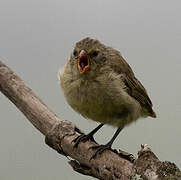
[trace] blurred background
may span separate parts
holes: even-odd
[[[158,115],[157,119],[148,118],[139,120],[124,129],[116,140],[113,146],[115,148],[120,148],[136,155],[142,143],[146,143],[150,145],[153,151],[162,161],[167,160],[175,163],[181,169],[181,162],[180,156],[181,148],[181,122],[180,118],[181,112],[181,87],[180,83],[181,59],[181,23],[180,19],[181,15],[181,1],[177,0],[154,0],[150,1],[140,0],[135,1],[125,0],[115,0],[111,1],[105,0],[76,0],[78,1],[64,0],[0,0],[0,59],[21,77],[46,104],[62,119],[70,120],[87,133],[98,125],[97,123],[86,120],[72,110],[65,101],[57,80],[57,73],[60,67],[63,67],[73,48],[74,43],[87,36],[99,39],[105,44],[118,49],[133,69],[137,77],[145,86],[154,105],[154,109]],[[74,179],[80,180],[92,178],[81,175],[73,171],[69,165],[66,158],[60,155],[50,148],[44,143],[44,138],[28,121],[23,115],[4,95],[0,93],[0,180],[17,180],[21,179],[32,180],[47,180],[51,179],[56,180],[65,179],[69,180]],[[100,143],[106,143],[112,136],[115,129],[109,126],[105,126],[96,134],[96,140]]]

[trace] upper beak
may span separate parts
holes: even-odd
[[[87,54],[85,50],[81,50],[79,54],[80,59],[82,57],[87,56]]]
[[[90,70],[90,61],[88,56],[85,50],[81,50],[78,57],[78,65],[77,63],[78,67],[80,74],[81,74],[85,73],[89,68]]]

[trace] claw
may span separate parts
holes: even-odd
[[[90,140],[96,143],[96,144],[98,143],[94,140],[93,135],[105,124],[101,124],[99,125],[88,134],[87,135],[83,134],[82,134],[73,140],[74,144],[75,142],[74,147],[77,147],[80,142],[83,141]]]
[[[90,147],[93,149],[97,148],[97,149],[90,159],[90,160],[94,158],[99,154],[100,154],[107,149],[110,150],[114,151],[111,149],[112,144],[109,144],[109,143],[105,145],[101,145]]]
[[[97,143],[94,139],[92,135],[87,135],[83,134],[79,136],[74,139],[73,142],[75,143],[74,146],[75,147],[77,147],[80,142],[84,142],[88,140],[90,140],[96,143],[97,145]]]

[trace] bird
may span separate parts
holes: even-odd
[[[141,118],[151,117],[156,119],[156,113],[154,112],[152,103],[145,88],[137,78],[136,78],[134,73],[130,66],[122,56],[119,51],[109,46],[105,45],[98,40],[88,37],[86,37],[75,44],[75,46],[68,60],[63,69],[59,71],[58,76],[61,88],[68,103],[73,109],[85,118],[101,123],[87,135],[83,134],[77,137],[74,141],[74,147],[77,147],[81,141],[94,140],[93,136],[103,125],[107,124],[117,128],[115,133],[108,143],[104,145],[98,145],[96,151],[93,156],[94,158],[97,154],[101,154],[104,150],[109,149],[111,150],[112,145],[114,141],[123,128],[136,121]]]

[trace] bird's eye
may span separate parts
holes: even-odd
[[[74,57],[75,56],[79,55],[78,54],[78,53],[75,49],[73,52]]]
[[[97,51],[93,51],[92,54],[93,57],[99,56],[98,55],[99,52]]]

